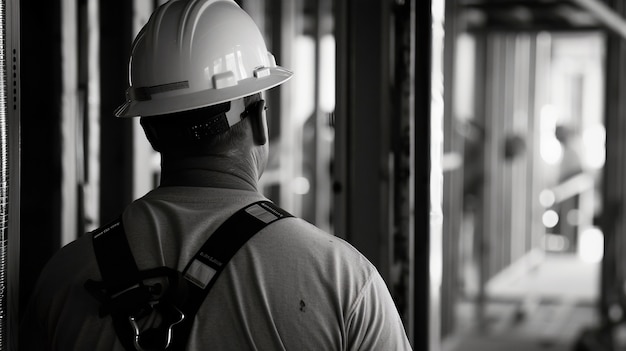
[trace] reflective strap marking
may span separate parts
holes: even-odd
[[[245,243],[268,224],[268,221],[277,220],[288,217],[292,217],[290,214],[268,201],[259,201],[238,211],[228,219],[210,236],[191,261],[183,271],[184,276],[193,283],[188,285],[188,294],[180,309],[186,317],[177,330],[176,338],[173,339],[173,350],[179,350],[184,349],[191,330],[194,317],[205,299],[211,288],[216,282],[230,260]]]
[[[216,274],[216,270],[205,264],[197,259],[195,259],[191,264],[185,274],[185,278],[199,287],[203,289],[209,284],[211,280]]]
[[[278,217],[278,216],[270,212],[263,207],[258,204],[249,207],[245,209],[246,212],[260,220],[265,223],[269,223],[279,218]]]
[[[95,233],[94,232],[93,239],[96,239],[105,234],[116,228],[122,224],[119,221],[114,223],[108,227],[104,228],[102,231]]]

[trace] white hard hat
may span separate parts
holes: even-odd
[[[292,72],[277,65],[273,56],[267,49],[260,31],[249,15],[232,0],[170,0],[155,11],[135,39],[133,44],[129,66],[129,87],[126,93],[126,102],[116,109],[115,115],[119,117],[151,116],[171,113],[209,106],[245,97],[271,88],[283,83],[292,76]]]

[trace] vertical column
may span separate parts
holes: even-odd
[[[626,118],[626,101],[623,97],[626,93],[626,43],[624,39],[613,33],[609,33],[607,38],[606,85],[606,106],[605,115],[607,150],[603,184],[603,210],[602,227],[605,237],[604,258],[602,262],[601,287],[600,301],[602,321],[606,326],[623,321],[626,305],[626,297],[624,291],[624,285],[626,277],[626,268],[624,268],[624,253],[626,249],[626,207],[624,203],[626,196],[626,188],[623,183],[626,176],[626,163],[624,159],[624,150],[626,150]],[[610,1],[615,4],[616,11],[622,15],[626,14],[623,1]]]
[[[415,161],[415,227],[414,231],[415,311],[415,321],[413,327],[413,348],[417,350],[439,351],[441,344],[440,314],[441,310],[442,256],[442,226],[443,222],[442,205],[443,174],[441,161],[443,152],[443,70],[444,18],[445,0],[440,0],[416,1],[415,76]]]
[[[5,278],[6,286],[1,286],[6,296],[6,313],[4,317],[7,328],[3,333],[3,350],[16,350],[19,331],[19,297],[20,247],[20,115],[20,40],[20,8],[18,0],[6,1],[4,32],[4,42],[2,48],[4,52],[5,62],[4,61],[6,92],[7,98],[5,107],[6,111],[6,119],[7,147],[6,154],[8,165],[7,173],[9,184],[7,216],[6,248],[5,271],[1,273]]]
[[[17,312],[18,291],[14,287],[18,286],[19,262],[19,108],[19,103],[17,98],[19,31],[19,3],[15,1],[1,1],[0,6],[0,350],[11,350],[16,349],[19,323]]]
[[[390,162],[390,60],[389,20],[391,3],[386,1],[365,4],[357,0],[336,2],[337,38],[337,84],[335,169],[336,215],[336,233],[344,236],[377,266],[384,278],[389,282],[390,268],[390,242],[391,238],[389,226]]]
[[[462,287],[460,283],[462,278],[460,269],[467,260],[464,255],[459,254],[461,247],[467,247],[467,233],[462,233],[463,227],[464,209],[463,178],[465,174],[463,157],[464,153],[464,134],[459,130],[473,116],[464,109],[468,105],[462,103],[473,98],[472,89],[467,88],[472,82],[472,76],[455,67],[462,65],[470,65],[473,60],[467,50],[469,45],[457,44],[464,41],[459,38],[458,4],[449,1],[446,5],[445,17],[452,19],[445,22],[444,66],[446,70],[444,76],[444,97],[445,101],[444,120],[444,153],[442,165],[444,174],[443,208],[446,218],[443,224],[443,274],[441,304],[441,335],[443,339],[454,332],[456,323],[456,309],[459,291]],[[461,46],[459,51],[456,46]]]
[[[83,55],[80,60],[83,67],[80,78],[81,83],[84,90],[83,114],[84,118],[83,141],[84,162],[82,166],[83,175],[82,204],[80,209],[82,216],[81,231],[85,232],[93,230],[100,226],[100,134],[101,96],[100,73],[100,28],[99,5],[96,0],[87,0],[87,3],[82,5],[83,26],[81,30],[83,36],[81,51]]]
[[[1,1],[0,4],[0,350],[8,350],[7,337],[7,285],[7,276],[8,268],[7,263],[9,243],[8,240],[8,232],[9,200],[8,195],[10,191],[9,166],[9,156],[8,133],[7,127],[9,106],[7,99],[7,91],[8,85],[7,78],[7,64],[6,60],[7,48],[6,46],[7,24],[6,1]]]
[[[101,98],[100,105],[100,137],[101,141],[100,150],[100,221],[106,222],[114,218],[132,201],[133,179],[133,125],[131,120],[114,118],[113,110],[125,100],[125,93],[128,83],[128,65],[133,29],[133,1],[117,0],[115,1],[100,1],[100,83]]]
[[[83,117],[79,115],[78,76],[77,6],[76,1],[68,0],[61,0],[61,70],[62,74],[61,111],[61,137],[63,141],[61,148],[61,166],[63,174],[61,181],[62,200],[61,205],[61,247],[77,238],[78,188],[78,171],[77,156],[79,121]]]
[[[20,106],[20,126],[13,126],[13,131],[20,131],[14,135],[20,135],[20,187],[15,189],[20,195],[20,239],[22,243],[32,243],[22,249],[20,255],[20,304],[22,308],[29,296],[43,266],[60,246],[62,194],[61,144],[61,127],[62,57],[60,41],[61,35],[61,0],[51,0],[37,4],[37,11],[31,11],[28,16],[20,17],[20,63],[22,68],[19,77],[21,98],[29,103]],[[45,64],[40,63],[45,56]]]
[[[415,158],[414,102],[415,94],[414,90],[415,70],[415,3],[411,1],[395,1],[393,10],[394,50],[391,54],[393,58],[393,75],[391,126],[391,147],[393,154],[393,176],[391,186],[390,215],[392,241],[390,250],[392,267],[391,288],[392,295],[404,322],[409,338],[411,338],[414,315],[414,308],[413,283],[415,278],[413,268],[414,215],[413,211],[415,200],[414,188],[415,176],[414,158]]]

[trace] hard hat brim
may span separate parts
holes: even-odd
[[[143,101],[129,100],[117,108],[114,113],[116,117],[126,118],[131,117],[144,117],[161,115],[206,107],[241,98],[275,87],[285,82],[291,78],[294,73],[280,66],[270,67],[270,74],[261,78],[252,77],[238,82],[238,85],[220,89],[209,89],[193,93],[176,96],[162,97],[154,96],[152,99]]]

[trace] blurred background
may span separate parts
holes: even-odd
[[[389,286],[415,350],[626,350],[626,185],[626,2],[611,0],[237,0],[264,32],[267,44],[279,64],[296,72],[292,80],[267,94],[272,159],[262,181],[262,192],[285,209],[352,243],[376,265]],[[60,247],[116,217],[127,204],[159,185],[159,157],[149,146],[137,121],[116,119],[112,111],[124,101],[131,41],[161,0],[47,0],[36,4],[10,0],[0,0],[0,265],[0,350],[14,350],[19,317],[43,265]]]

